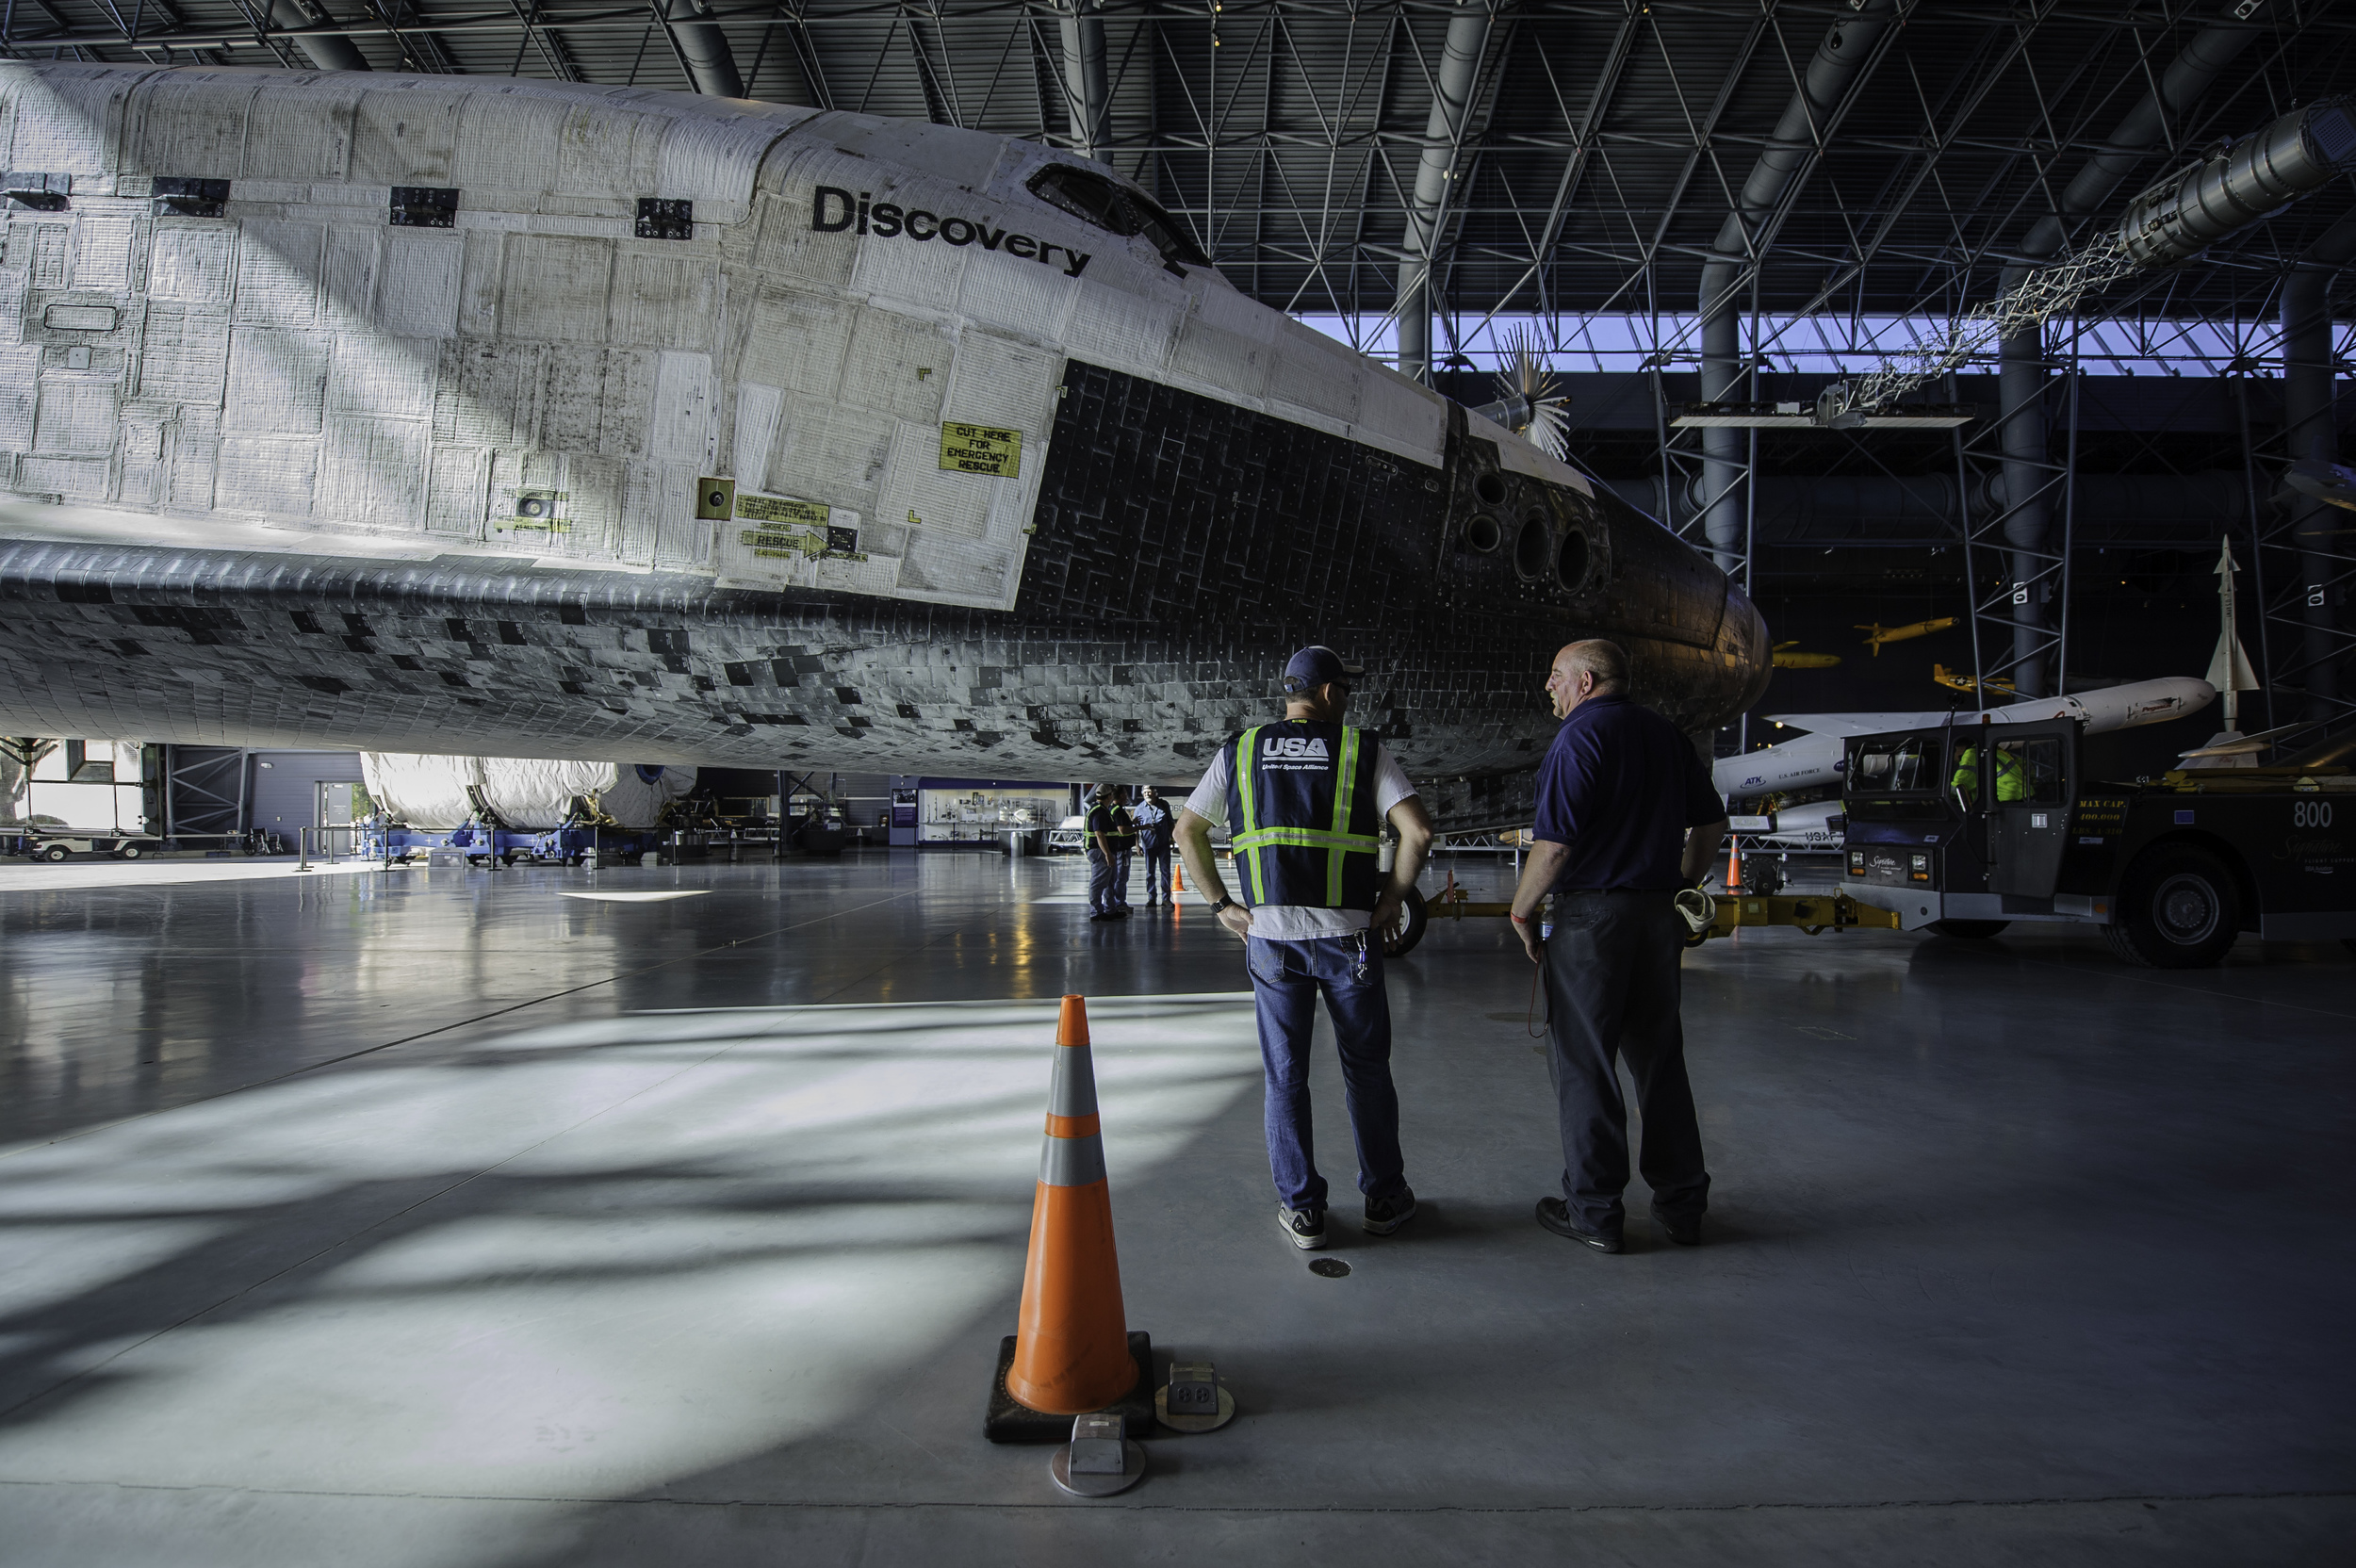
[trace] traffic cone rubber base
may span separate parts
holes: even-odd
[[[1072,1440],[1073,1415],[1040,1413],[1021,1404],[1006,1391],[1006,1379],[1015,1358],[1017,1336],[1009,1335],[1002,1339],[986,1418],[985,1436],[993,1443],[1063,1444]],[[1138,1368],[1137,1380],[1129,1393],[1104,1410],[1125,1416],[1129,1432],[1141,1436],[1153,1432],[1155,1381],[1153,1376],[1150,1333],[1131,1331],[1126,1336],[1129,1350]]]

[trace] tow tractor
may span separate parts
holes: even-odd
[[[2127,784],[2083,777],[2079,723],[2058,718],[2026,723],[1936,725],[1851,738],[1844,771],[1843,895],[1894,914],[1898,926],[1965,938],[1991,938],[2018,921],[2095,923],[2117,957],[2133,964],[2173,970],[2215,966],[2243,932],[2285,941],[2340,939],[2356,951],[2356,731],[2320,740],[2266,766],[2186,769]]]

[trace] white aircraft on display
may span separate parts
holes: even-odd
[[[1849,737],[1951,722],[1957,726],[1977,726],[1984,714],[1976,710],[1952,713],[1932,710],[1772,715],[1772,722],[1808,732],[1800,738],[1742,755],[1720,759],[1713,766],[1713,784],[1721,793],[1736,800],[1838,783],[1845,764],[1845,742]],[[2217,699],[2217,689],[2199,678],[2170,677],[2060,696],[2028,699],[1984,710],[1989,722],[2011,723],[2052,718],[2075,718],[2084,722],[2087,733],[2099,733],[2163,722],[2200,711]]]

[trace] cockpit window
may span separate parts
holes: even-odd
[[[1186,265],[1209,267],[1209,261],[1172,216],[1148,197],[1104,175],[1067,165],[1050,164],[1030,180],[1029,189],[1039,198],[1082,220],[1124,237],[1143,234],[1156,247],[1167,266]]]

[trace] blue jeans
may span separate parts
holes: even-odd
[[[1391,1030],[1380,940],[1345,938],[1279,940],[1252,937],[1248,945],[1265,1074],[1265,1132],[1276,1190],[1284,1207],[1319,1211],[1326,1205],[1327,1184],[1315,1168],[1308,1076],[1316,998],[1322,991],[1335,1033],[1359,1168],[1359,1190],[1369,1199],[1396,1197],[1407,1190],[1398,1133],[1399,1108],[1390,1071]]]
[[[1088,903],[1092,913],[1103,913],[1118,906],[1119,901],[1114,892],[1114,858],[1108,858],[1092,842],[1086,848],[1090,873],[1088,890]]]
[[[1128,890],[1132,871],[1134,849],[1123,848],[1116,852],[1110,874],[1111,906],[1122,908],[1129,908]]]
[[[1150,846],[1143,849],[1146,878],[1146,894],[1149,905],[1169,900],[1170,896],[1172,846],[1165,842],[1157,847]]]

